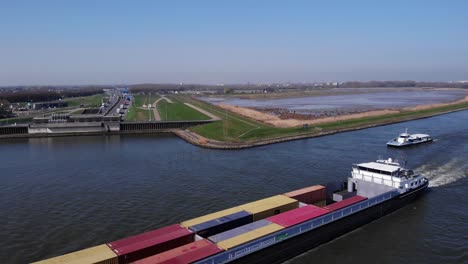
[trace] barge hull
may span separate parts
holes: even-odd
[[[427,188],[427,184],[406,194],[404,194],[393,198],[389,200],[368,208],[344,218],[310,231],[301,235],[291,238],[248,255],[228,263],[263,263],[268,264],[277,263],[281,263],[297,256],[318,246],[345,234],[401,208],[412,202],[421,195],[422,195]]]

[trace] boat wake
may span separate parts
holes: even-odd
[[[453,159],[446,164],[440,165],[435,165],[431,164],[423,165],[414,170],[427,178],[430,182],[429,187],[437,187],[446,185],[455,182],[464,178],[468,177],[468,165],[465,161],[458,159]]]

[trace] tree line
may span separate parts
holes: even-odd
[[[103,92],[103,87],[95,86],[89,86],[91,87],[69,88],[47,87],[21,88],[6,88],[0,89],[0,99],[6,100],[10,103],[29,102],[36,102],[51,101],[73,97],[88,96],[96,94],[99,94]]]
[[[420,82],[408,80],[409,81],[367,81],[363,82],[359,81],[337,82],[307,83],[291,83],[269,84],[244,84],[214,85],[186,84],[139,84],[130,86],[130,91],[133,93],[166,93],[174,91],[185,91],[189,90],[194,91],[220,91],[220,93],[225,93],[225,91],[244,90],[257,90],[261,92],[266,91],[270,92],[277,91],[303,90],[327,88],[414,88],[418,87],[439,88],[468,88],[468,83],[460,82]]]

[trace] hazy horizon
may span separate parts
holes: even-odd
[[[329,2],[301,1],[288,2],[274,1],[237,1],[231,2],[209,1],[98,1],[39,1],[16,1],[0,3],[0,30],[2,37],[0,44],[0,86],[37,85],[63,85],[161,83],[214,84],[330,82],[384,80],[451,81],[468,80],[468,15],[468,1],[396,1],[388,2],[362,1],[333,1]]]

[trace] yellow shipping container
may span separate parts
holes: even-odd
[[[297,200],[281,195],[278,195],[249,203],[240,206],[238,207],[252,214],[253,216],[253,221],[257,221],[278,214],[297,208],[298,208],[299,204]]]
[[[32,263],[33,264],[118,264],[118,260],[117,256],[106,244],[101,245],[78,251],[74,252],[64,255]]]
[[[284,195],[288,197],[292,197],[307,193],[314,192],[314,191],[323,190],[325,193],[325,187],[321,185],[316,185],[312,186],[304,188],[297,190],[296,190],[283,194]]]
[[[284,229],[285,228],[281,226],[273,223],[272,224],[253,230],[223,241],[220,241],[217,245],[222,248],[226,250],[227,250],[245,243],[249,242],[258,238],[262,237],[280,230]]]
[[[242,209],[238,207],[235,207],[231,208],[220,211],[206,215],[182,222],[181,225],[182,226],[187,228],[195,225],[209,221],[215,219],[225,216],[242,211],[244,209]]]

